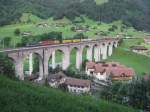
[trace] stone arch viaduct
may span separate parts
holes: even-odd
[[[82,63],[82,53],[84,48],[87,47],[87,60],[92,61],[94,57],[95,62],[96,61],[100,61],[108,58],[107,57],[107,56],[111,56],[113,52],[113,48],[118,46],[118,39],[114,39],[110,38],[112,39],[102,39],[94,41],[88,41],[76,43],[59,44],[55,45],[40,46],[32,47],[27,47],[11,49],[5,49],[0,51],[1,52],[6,53],[13,61],[15,66],[16,78],[17,76],[20,80],[24,80],[23,61],[24,57],[29,56],[29,66],[30,64],[29,71],[31,72],[33,71],[32,64],[32,55],[33,53],[37,55],[39,60],[39,78],[41,78],[42,79],[47,77],[48,75],[48,61],[51,55],[52,59],[52,63],[53,69],[55,66],[55,52],[56,50],[60,50],[61,51],[63,55],[62,60],[62,69],[65,70],[69,67],[70,63],[70,53],[74,47],[75,48],[77,49],[76,56],[76,68],[79,69]]]

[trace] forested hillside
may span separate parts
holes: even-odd
[[[27,12],[32,13],[37,16],[42,18],[46,18],[53,17],[57,19],[61,18],[65,16],[72,20],[77,16],[84,15],[85,15],[94,20],[106,22],[111,22],[115,20],[123,20],[125,24],[134,26],[136,29],[150,31],[150,25],[149,27],[150,21],[150,0],[109,0],[109,1],[102,4],[98,4],[93,0],[0,0],[0,25],[4,25],[16,22],[18,22],[22,14],[22,13]],[[100,0],[95,0],[98,1],[102,1]]]

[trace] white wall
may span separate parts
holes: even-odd
[[[105,80],[107,80],[107,76],[106,72],[102,73],[94,73],[93,75],[96,79],[101,80],[107,81]]]
[[[90,86],[88,87],[84,87],[84,88],[72,86],[68,85],[67,87],[69,92],[78,93],[78,94],[82,93],[86,93],[90,92]]]
[[[99,80],[103,80],[106,81],[108,77],[108,74],[106,72],[102,73],[95,73],[94,71],[96,70],[92,69],[86,69],[86,73],[88,76],[92,76],[97,79]],[[92,75],[91,72],[93,72],[93,73]]]

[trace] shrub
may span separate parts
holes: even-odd
[[[14,77],[15,71],[14,73],[14,68],[13,63],[11,59],[7,57],[7,55],[0,53],[0,74],[4,74],[9,77],[12,78]]]
[[[20,29],[15,29],[14,34],[17,36],[19,36],[21,32]]]
[[[79,33],[77,34],[72,38],[77,39],[87,39],[89,37],[84,36],[84,34],[83,33]]]

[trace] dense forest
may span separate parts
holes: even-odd
[[[22,14],[22,13],[29,12],[27,13],[32,13],[35,15],[44,19],[51,17],[54,17],[54,19],[58,19],[63,17],[65,16],[70,19],[73,20],[76,16],[85,15],[94,20],[102,22],[111,22],[117,20],[123,20],[124,24],[125,24],[129,26],[134,26],[136,29],[141,30],[150,31],[150,4],[150,0],[109,0],[109,1],[105,3],[100,5],[96,4],[95,0],[0,0],[0,26],[4,25],[14,23],[19,21]]]

